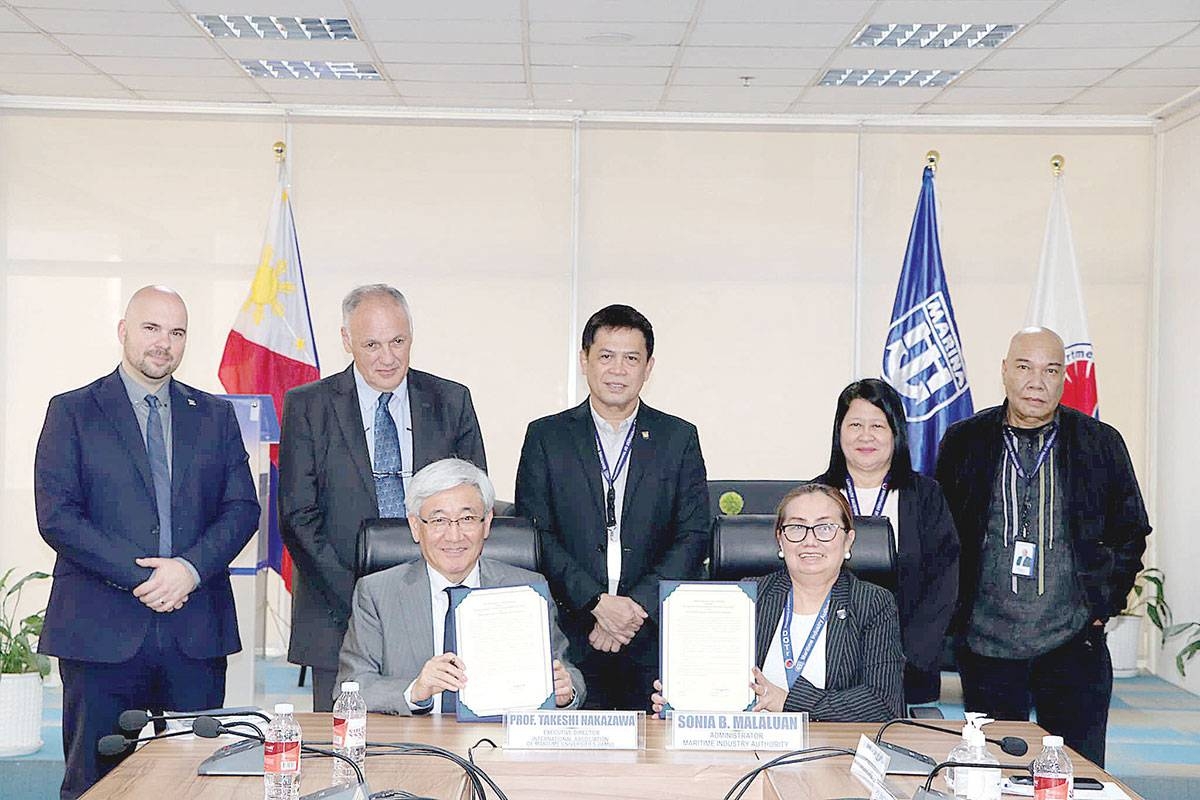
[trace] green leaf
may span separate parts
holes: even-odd
[[[47,573],[36,571],[26,575],[9,589],[5,596],[11,595],[20,590],[25,583],[31,580],[39,580],[51,577]],[[5,578],[8,578],[7,572]]]
[[[1146,607],[1147,616],[1150,620],[1160,631],[1164,631],[1164,624],[1160,616],[1159,609],[1152,605]]]
[[[1176,663],[1177,669],[1181,676],[1186,677],[1186,664],[1200,649],[1200,639],[1192,641],[1178,652],[1176,659]]]

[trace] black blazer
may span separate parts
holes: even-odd
[[[1062,479],[1066,526],[1071,535],[1076,566],[1093,619],[1106,620],[1122,611],[1140,565],[1146,538],[1151,529],[1127,449],[1119,432],[1113,427],[1067,407],[1058,408],[1059,434],[1054,450],[1055,466]],[[961,544],[960,596],[955,628],[964,631],[974,604],[981,566],[980,557],[996,475],[1004,456],[1003,429],[1007,411],[1007,404],[984,410],[949,427],[940,444],[936,473],[954,517]]]
[[[658,580],[687,580],[699,578],[709,543],[710,524],[705,467],[695,426],[681,419],[658,411],[642,403],[637,417],[622,511],[622,565],[618,593],[636,600],[655,620],[658,614]],[[532,422],[527,430],[516,477],[516,513],[531,519],[542,537],[543,565],[555,597],[568,615],[577,614],[599,593],[607,592],[606,536],[603,485],[589,400],[579,406]]]
[[[855,722],[888,720],[903,715],[903,674],[904,664],[896,605],[890,591],[858,579],[844,569],[834,585],[826,631],[826,689],[819,689],[800,675],[788,692],[783,711],[808,712],[813,721]],[[756,606],[756,664],[761,670],[791,588],[790,574],[784,569],[758,579],[758,598]]]
[[[347,625],[355,579],[356,536],[362,520],[378,517],[378,505],[352,364],[345,371],[291,390],[285,397],[279,457],[279,506],[281,534],[294,563],[289,661],[325,669],[337,669],[339,650]],[[458,456],[486,469],[485,449],[468,388],[464,386],[411,368],[408,373],[410,406],[413,426],[413,471],[445,457]]]
[[[904,486],[898,489],[898,538],[896,599],[906,662],[919,670],[930,671],[938,668],[944,639],[953,617],[958,595],[960,546],[953,519],[941,488],[936,480],[914,472]],[[845,483],[825,473],[814,480],[840,489]]]

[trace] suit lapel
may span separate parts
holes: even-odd
[[[581,405],[576,407],[572,412],[571,427],[572,439],[575,446],[576,453],[582,464],[592,499],[602,518],[605,514],[604,499],[604,489],[596,447],[595,425],[590,410],[589,400],[585,400]]]
[[[773,640],[776,627],[779,623],[790,584],[790,579],[785,571],[772,574],[761,586],[761,590],[757,600],[756,627],[756,664],[761,668],[765,662],[767,652]]]
[[[404,631],[404,639],[411,643],[418,671],[433,655],[432,633],[434,624],[430,596],[430,585],[425,560],[419,559],[411,564],[405,576],[398,598],[398,607],[387,611],[394,613]]]
[[[173,380],[170,383],[171,409],[172,458],[171,463],[172,505],[174,506],[179,498],[188,471],[195,460],[196,444],[199,438],[200,418],[199,409],[191,394],[191,389]]]
[[[408,395],[412,426],[413,462],[409,467],[414,473],[425,466],[433,460],[432,456],[439,451],[438,442],[444,438],[443,432],[437,424],[432,394],[421,373],[412,370],[408,371]]]
[[[154,491],[146,445],[124,384],[118,372],[114,371],[100,383],[94,391],[94,397],[104,416],[117,432],[119,439],[127,450],[142,479],[146,491],[153,497]]]
[[[622,509],[622,522],[623,526],[631,510],[638,507],[633,499],[643,478],[656,463],[657,423],[656,413],[642,402],[635,421],[635,431],[630,453],[627,478]]]
[[[847,657],[851,650],[851,627],[852,611],[849,600],[849,580],[844,571],[839,577],[832,590],[829,615],[826,628],[826,689],[843,688],[852,684],[853,680],[852,670],[857,669],[857,660]]]
[[[369,495],[373,504],[378,507],[375,485],[371,467],[353,371],[355,365],[351,364],[346,370],[339,374],[333,383],[333,407],[345,441],[348,443],[351,457],[358,471],[365,489]]]

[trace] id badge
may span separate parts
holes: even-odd
[[[1033,576],[1037,558],[1037,546],[1034,542],[1018,540],[1014,544],[1014,554],[1011,572],[1013,576],[1028,578]]]

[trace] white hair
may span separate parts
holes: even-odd
[[[483,501],[485,514],[492,512],[495,501],[495,493],[494,488],[487,474],[469,461],[456,458],[446,458],[429,464],[420,470],[411,478],[406,494],[406,504],[410,514],[419,515],[422,505],[432,497],[440,493],[464,485],[472,485],[476,487]]]
[[[342,303],[342,323],[345,328],[349,329],[349,319],[354,310],[367,298],[377,296],[388,297],[397,303],[403,310],[408,320],[410,331],[413,327],[413,319],[410,307],[403,293],[388,284],[379,283],[359,286],[351,290],[345,297]]]

